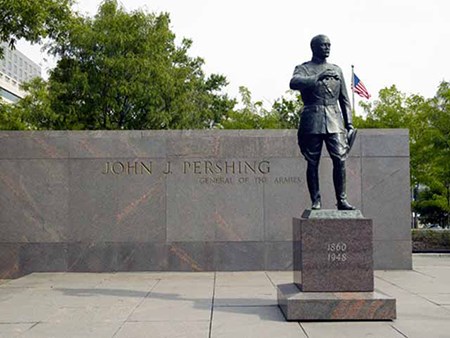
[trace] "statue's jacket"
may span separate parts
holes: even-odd
[[[345,133],[347,125],[352,123],[351,109],[349,100],[342,71],[337,65],[326,63],[316,63],[312,61],[308,61],[296,67],[290,83],[290,88],[296,90],[300,90],[304,104],[300,119],[299,134],[315,134],[338,133]],[[339,75],[339,79],[332,77],[328,77],[318,80],[318,75],[327,69],[333,69]]]

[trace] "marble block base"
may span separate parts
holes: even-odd
[[[343,320],[347,321],[352,320],[392,320],[396,319],[396,300],[378,292],[301,292],[295,284],[292,283],[288,284],[277,285],[278,303],[287,321],[338,321]]]
[[[359,210],[350,211],[324,210],[313,211],[306,210],[301,219],[293,218],[294,281],[303,292],[373,292],[373,255],[372,220],[364,218]]]

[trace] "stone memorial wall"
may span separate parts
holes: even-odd
[[[198,131],[96,131],[0,132],[0,278],[11,278],[35,271],[145,271],[292,270],[292,217],[299,217],[310,205],[305,179],[306,163],[299,154],[295,130]],[[373,219],[374,269],[411,269],[411,255],[408,130],[361,130],[347,162],[348,191],[349,201],[367,217]],[[335,208],[330,159],[325,150],[320,169],[323,208]]]

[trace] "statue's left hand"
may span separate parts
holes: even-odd
[[[319,80],[325,79],[328,78],[335,78],[333,79],[339,80],[339,74],[333,69],[329,68],[323,71],[323,72],[319,74]]]

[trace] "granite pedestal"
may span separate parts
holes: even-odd
[[[373,291],[373,263],[372,234],[372,220],[363,218],[361,211],[349,211],[341,212],[333,210],[324,210],[314,211],[306,210],[301,219],[293,218],[294,269],[294,282],[303,292],[356,292]]]
[[[290,321],[296,321],[300,320],[309,321],[348,320],[391,320],[396,318],[396,300],[380,292],[301,292],[294,283],[278,285],[278,303],[287,320]]]
[[[374,291],[373,260],[373,232],[372,220],[364,218],[360,210],[350,211],[324,210],[306,210],[303,214],[301,219],[293,218],[294,283],[278,285],[278,303],[287,320],[391,320],[396,318],[396,308],[395,299]]]

